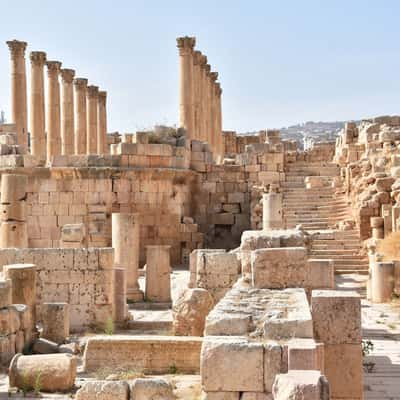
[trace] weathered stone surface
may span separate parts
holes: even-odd
[[[291,287],[306,287],[308,283],[307,252],[305,248],[297,247],[292,248],[262,249],[253,251],[251,258],[253,283],[254,287],[261,288],[279,289]]]
[[[84,383],[82,387],[77,391],[76,396],[76,400],[129,400],[129,386],[127,382],[121,381],[90,381]]]
[[[240,394],[239,392],[211,392],[205,393],[203,392],[201,399],[202,400],[239,400]]]
[[[59,351],[58,344],[49,340],[42,338],[38,338],[40,339],[35,340],[32,346],[32,349],[35,354],[45,354],[58,353]]]
[[[10,278],[5,280],[0,280],[0,308],[6,307],[12,303],[12,287]]]
[[[241,395],[240,400],[273,400],[272,394],[263,393],[255,392],[246,392]]]
[[[329,400],[329,385],[327,379],[318,371],[290,371],[286,374],[277,375],[273,387],[274,400]]]
[[[239,337],[229,337],[206,337],[204,340],[201,353],[201,374],[203,387],[206,392],[213,391],[255,391],[264,392],[264,375],[263,354],[264,350],[262,344],[249,342],[247,339]],[[238,368],[238,365],[245,365],[247,368]]]
[[[36,380],[40,378],[40,386],[42,391],[47,392],[67,391],[72,389],[74,385],[76,376],[77,362],[76,358],[70,355],[64,354],[35,355],[25,356],[18,353],[11,362],[9,369],[9,383],[11,387],[26,388],[34,388]]]
[[[266,392],[272,392],[273,383],[277,374],[281,373],[283,366],[283,353],[282,346],[275,342],[264,343],[264,387]]]
[[[179,299],[173,304],[173,324],[175,335],[190,336],[203,336],[206,317],[214,306],[214,302],[211,296],[207,290],[199,288],[195,289],[188,289],[184,291]]]
[[[43,329],[42,333],[42,337],[59,344],[64,343],[69,335],[70,326],[69,309],[69,304],[65,303],[43,303],[41,306],[42,321]]]
[[[175,398],[172,388],[171,384],[165,380],[160,378],[139,378],[135,379],[131,386],[131,398],[135,400],[174,400]]]

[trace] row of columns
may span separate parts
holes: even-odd
[[[217,82],[218,72],[211,72],[211,68],[207,61],[207,57],[200,52],[194,49],[196,41],[194,37],[177,37],[177,46],[179,50],[180,62],[180,126],[186,130],[186,134],[189,139],[199,140],[208,142],[216,160],[220,160],[223,156],[224,148],[222,132],[222,115],[221,98],[222,90],[219,82]]]
[[[31,70],[30,118],[29,124],[30,136],[30,151],[33,156],[50,161],[52,157],[58,155],[87,154],[102,154],[107,153],[107,120],[106,103],[107,93],[99,90],[98,86],[88,85],[88,80],[84,78],[75,78],[75,71],[71,69],[62,69],[60,61],[48,61],[45,52],[39,51],[30,52]],[[28,148],[27,93],[25,57],[26,42],[14,40],[7,42],[11,55],[11,110],[12,120],[16,125],[18,144]],[[47,66],[47,109],[45,109],[44,66]]]

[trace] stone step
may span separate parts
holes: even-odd
[[[140,320],[136,321],[134,320],[128,322],[127,327],[128,329],[142,331],[155,331],[159,332],[161,331],[170,333],[172,331],[173,325],[172,321],[154,321]]]
[[[314,254],[319,254],[323,255],[324,254],[341,255],[345,256],[350,255],[359,255],[360,247],[359,247],[355,249],[345,249],[341,248],[335,249],[322,249],[316,250],[318,249],[311,248],[311,253]]]

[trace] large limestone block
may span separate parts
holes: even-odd
[[[307,287],[308,280],[307,253],[306,249],[301,247],[290,247],[292,248],[261,249],[253,251],[251,257],[253,285],[257,288],[265,288],[278,289],[294,287]]]
[[[84,384],[76,393],[76,400],[129,400],[129,386],[127,382],[123,381],[89,381]]]
[[[225,276],[234,275],[238,275],[240,272],[240,264],[236,254],[232,253],[212,252],[207,252],[202,254],[198,259],[197,266],[197,274],[200,275],[206,274],[227,275]]]
[[[41,316],[43,328],[42,337],[57,343],[60,344],[64,343],[69,335],[70,327],[69,304],[65,303],[43,303],[41,306]]]
[[[205,393],[203,392],[201,399],[202,400],[240,400],[240,393],[238,392],[211,392]]]
[[[308,274],[308,288],[315,289],[334,289],[335,285],[334,273],[335,269],[333,260],[329,259],[308,259],[308,265],[309,269]]]
[[[318,370],[318,352],[317,345],[313,339],[291,339],[288,344],[288,370]]]
[[[16,387],[21,389],[25,387],[34,388],[36,382],[39,378],[41,390],[45,392],[67,391],[73,388],[75,381],[77,365],[77,361],[75,357],[67,354],[32,355],[26,356],[18,353],[12,360],[9,369],[9,383],[11,387]]]
[[[241,395],[240,400],[273,400],[272,394],[268,393],[250,392],[246,392]]]
[[[183,292],[180,298],[179,297],[173,306],[173,326],[175,335],[188,336],[203,336],[206,317],[214,306],[214,302],[212,297],[208,291],[200,288],[188,289]]]
[[[326,344],[337,344],[348,343],[359,344],[361,341],[361,305],[360,296],[354,292],[349,292],[329,290],[313,290],[311,302],[313,324],[315,339]]]
[[[240,337],[220,337],[206,337],[204,340],[201,353],[201,366],[200,364],[202,383],[203,387],[206,392],[215,391],[247,391],[264,392],[264,349],[262,343],[249,342],[246,338]]]
[[[131,386],[131,399],[138,400],[174,400],[175,398],[171,384],[164,379],[160,378],[139,378],[135,379]]]
[[[324,350],[325,374],[329,382],[332,398],[358,400],[363,398],[363,378],[362,355],[361,344],[339,344],[337,345],[325,345]]]
[[[0,248],[28,248],[28,233],[27,226],[26,222],[12,221],[2,221],[0,227]]]
[[[275,342],[264,343],[264,387],[266,392],[272,392],[272,387],[276,376],[282,371],[283,365],[283,361],[282,359],[283,355],[283,351],[282,346]]]
[[[0,202],[3,204],[7,203],[11,203],[25,199],[26,195],[27,180],[27,176],[23,175],[11,174],[3,174],[1,177],[1,181],[0,192],[1,190]]]
[[[10,305],[12,302],[12,284],[10,279],[5,279],[7,280],[0,280],[0,308],[6,307]]]
[[[286,374],[277,375],[273,387],[274,400],[329,400],[329,384],[325,377],[318,371],[309,371],[293,370],[295,371],[290,371]]]
[[[6,278],[11,280],[12,284],[12,304],[24,304],[28,306],[34,306],[36,302],[36,265],[32,264],[12,264],[8,265],[3,265],[3,273]]]

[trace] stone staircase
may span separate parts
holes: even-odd
[[[361,253],[361,243],[358,230],[336,230],[335,226],[339,222],[350,218],[350,211],[345,196],[337,193],[331,184],[335,177],[339,176],[339,168],[334,163],[308,163],[299,162],[287,165],[286,180],[282,185],[283,191],[283,217],[287,228],[293,228],[300,225],[313,235],[310,257],[318,259],[333,259],[336,273],[368,272],[368,258]],[[321,176],[329,183],[323,187],[307,189],[304,181],[307,176]]]

